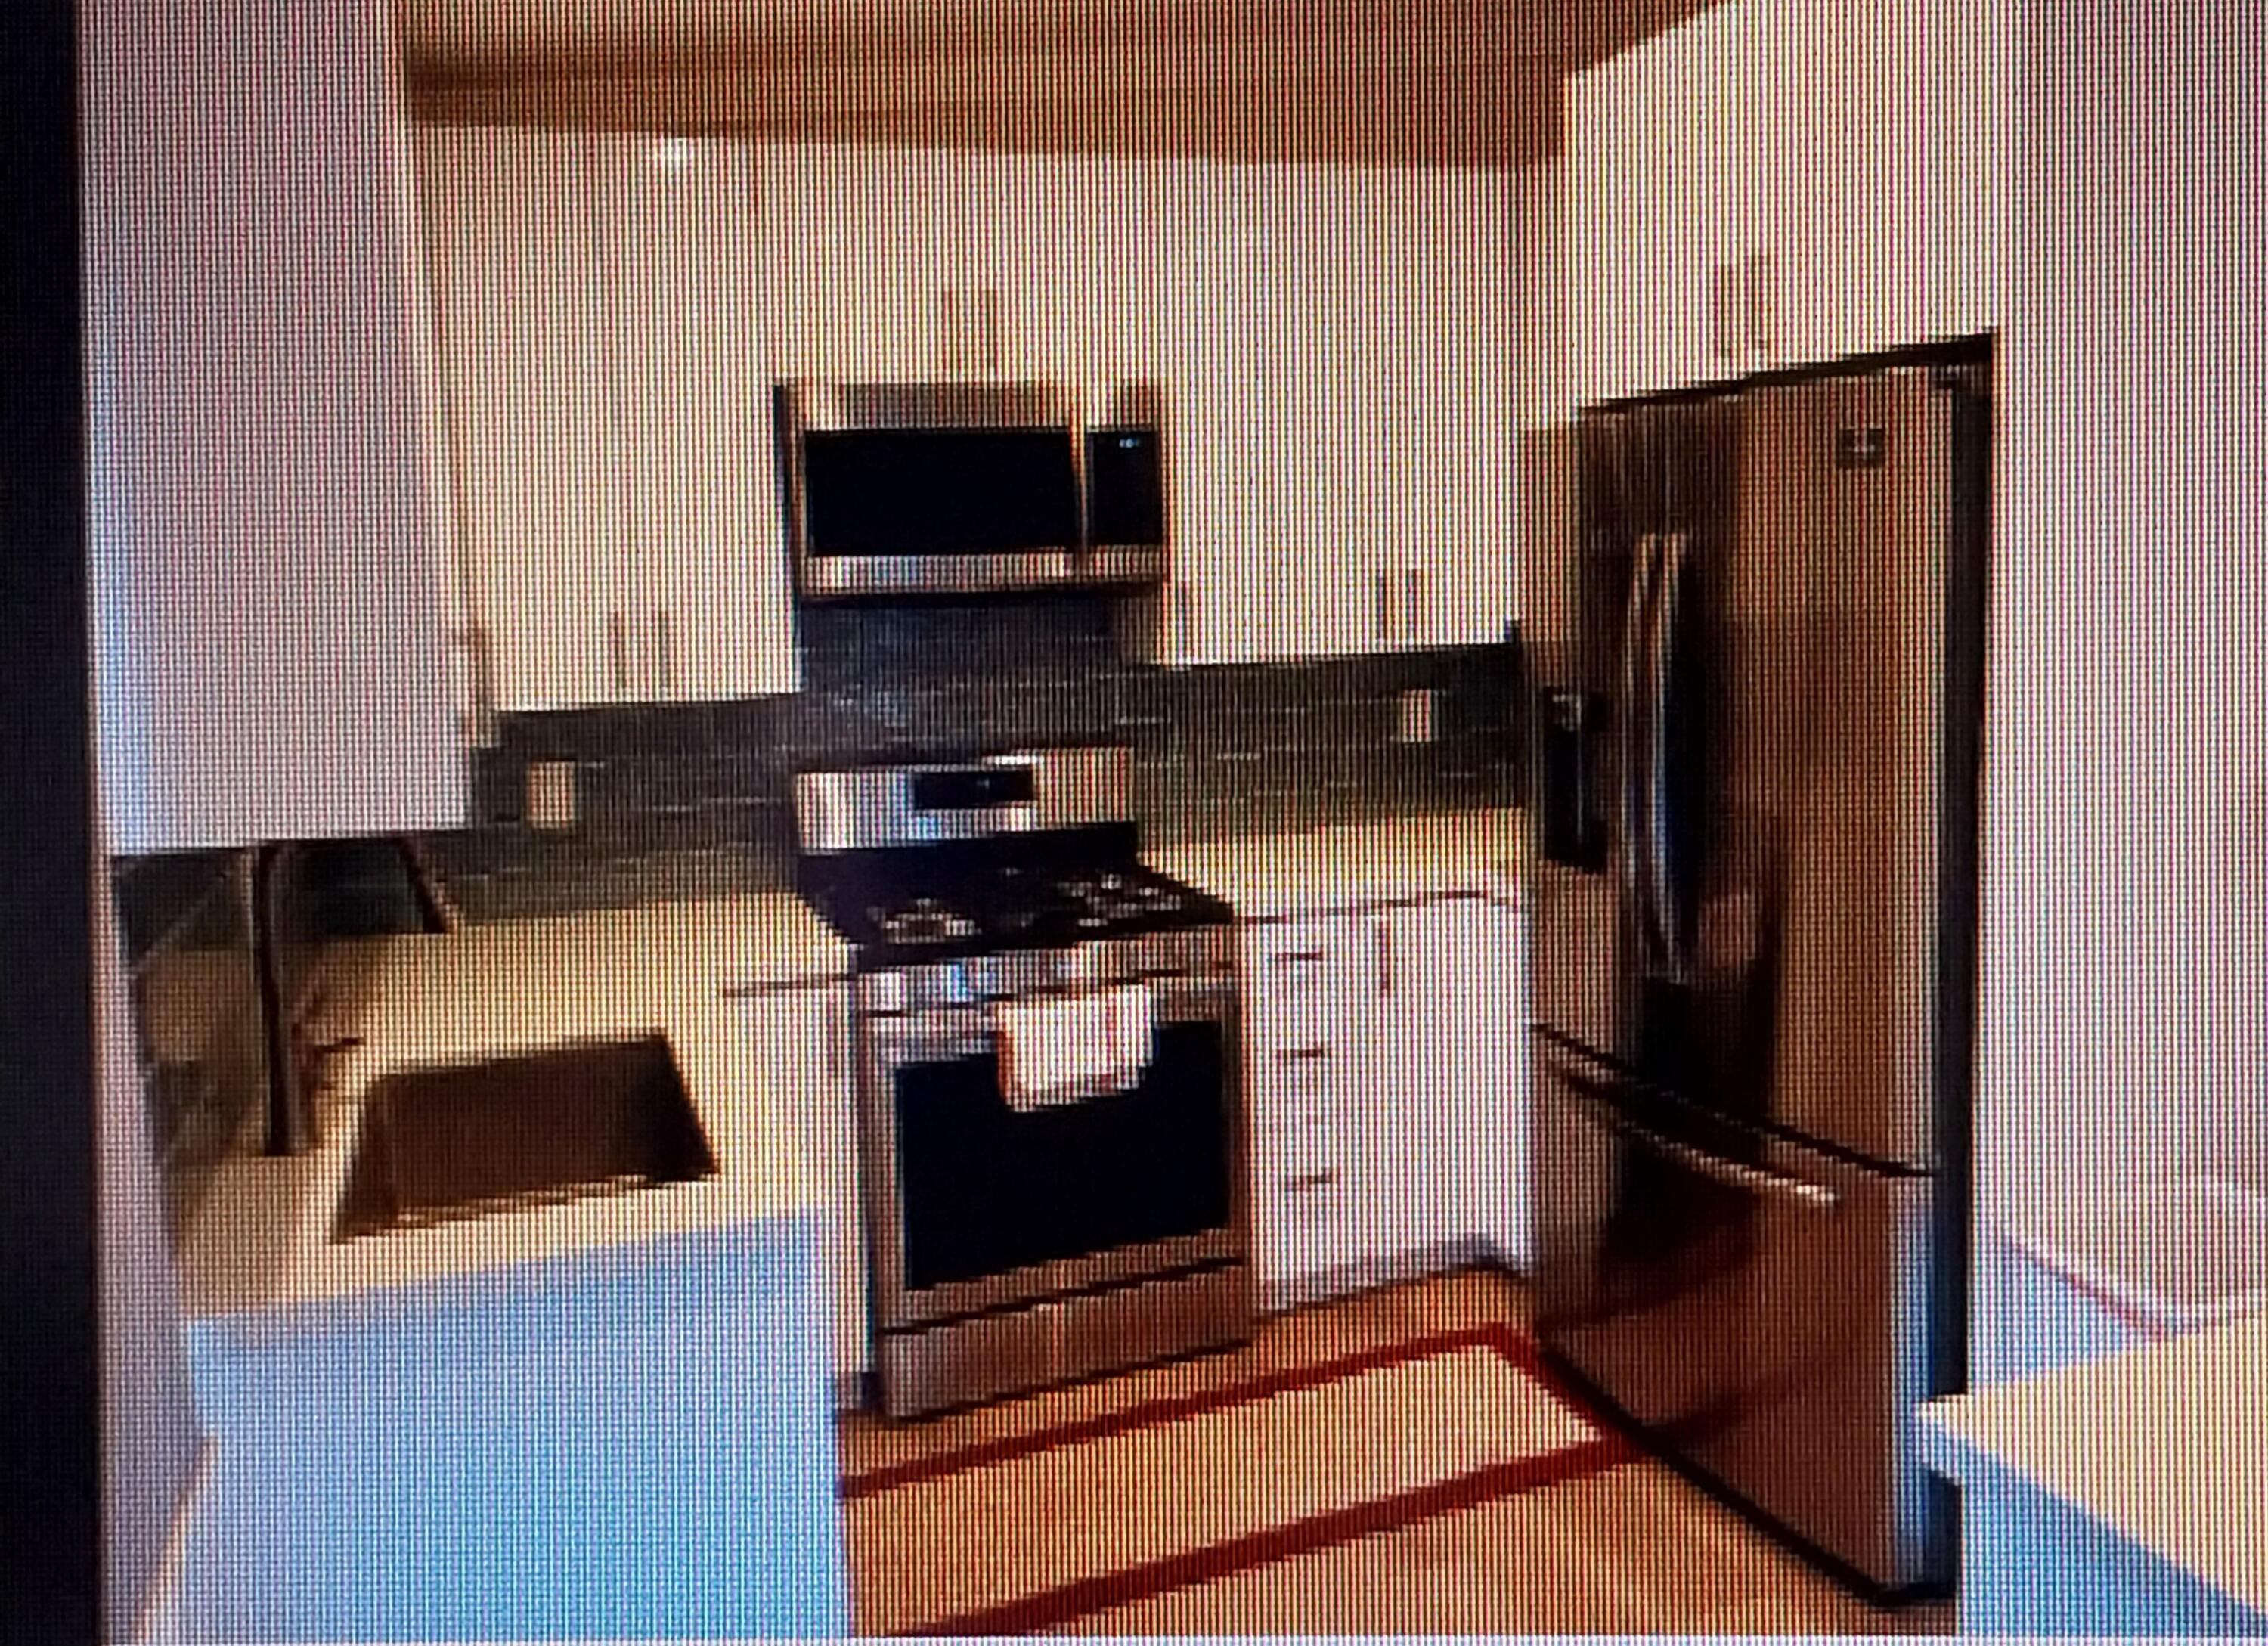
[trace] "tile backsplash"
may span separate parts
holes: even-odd
[[[794,848],[790,790],[799,771],[873,762],[970,757],[1013,748],[1109,742],[1134,749],[1138,820],[1154,840],[1352,822],[1395,812],[1512,804],[1520,791],[1517,643],[1287,663],[1176,668],[1128,661],[1122,654],[1107,599],[1078,597],[896,606],[818,606],[802,611],[804,690],[790,696],[717,704],[624,706],[501,717],[498,746],[477,754],[469,825],[418,843],[463,913],[473,920],[788,885]],[[268,1074],[250,900],[254,852],[148,854],[114,864],[152,1142],[177,1239],[226,1155],[261,1148]],[[399,844],[375,840],[287,845],[276,857],[278,983],[295,1004],[314,943],[324,938],[416,928],[423,915]],[[538,828],[530,814],[530,767],[554,762],[549,805],[572,804],[565,828]],[[1432,740],[1403,740],[1420,722]]]
[[[152,854],[120,860],[114,867],[113,888],[120,916],[151,1149],[158,1163],[169,1233],[178,1239],[221,1159],[241,1144],[260,1107],[266,1072],[264,1030],[255,973],[243,854],[231,851]]]
[[[1130,661],[1123,655],[1107,597],[1049,597],[887,605],[808,605],[799,613],[805,687],[794,695],[718,704],[625,706],[501,716],[497,745],[476,757],[472,825],[425,845],[471,918],[786,883],[793,850],[792,779],[803,770],[904,759],[963,757],[1020,747],[1112,742],[1134,749],[1138,817],[1153,840],[1300,827],[1408,811],[1511,804],[1520,791],[1517,642],[1314,661],[1184,668]],[[563,761],[574,767],[574,823],[565,829],[538,829],[529,815],[529,768]],[[1430,694],[1420,717],[1432,740],[1403,742],[1410,691]]]
[[[112,888],[120,918],[149,1133],[162,1187],[167,1230],[177,1240],[202,1200],[216,1168],[227,1155],[263,1148],[269,1078],[268,1027],[261,1003],[252,902],[256,850],[155,853],[119,859],[112,866]],[[287,1015],[306,1008],[316,947],[328,938],[366,931],[410,929],[420,914],[404,883],[398,890],[373,869],[401,862],[397,847],[379,842],[282,843],[266,850],[273,866],[270,903],[276,978]]]

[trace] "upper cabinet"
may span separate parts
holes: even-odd
[[[1568,385],[1578,404],[1981,330],[1998,323],[2010,105],[2004,31],[1990,26],[1991,10],[1903,3],[1857,8],[1825,0],[1731,0],[1569,81],[1561,185]]]
[[[602,334],[610,358],[623,514],[615,563],[628,571],[621,602],[632,695],[663,700],[715,699],[794,690],[799,683],[790,569],[777,494],[770,365],[763,352],[755,294],[764,275],[761,243],[755,235],[752,151],[740,144],[613,138],[594,145],[593,193],[603,227]]]
[[[1505,173],[1183,165],[1160,168],[1152,186],[1151,277],[1162,314],[1151,335],[1174,404],[1173,574],[1148,640],[1151,654],[1168,662],[1250,661],[1496,640],[1513,614],[1513,369],[1510,357],[1511,188]]]
[[[533,710],[616,701],[695,700],[793,690],[799,682],[789,570],[778,511],[751,152],[732,143],[526,130],[436,129],[423,134],[421,156],[440,372],[454,449],[460,595],[479,693],[490,709]]]
[[[437,424],[390,11],[375,0],[324,0],[295,9],[158,6],[115,2],[81,6],[81,194],[92,590],[97,633],[98,762],[108,844],[121,853],[233,845],[263,838],[372,834],[456,825],[464,818],[466,766],[453,720],[443,573],[449,524]]]
[[[1749,280],[1786,225],[1766,210],[1777,190],[1781,130],[1772,144],[1756,141],[1769,120],[1754,82],[1753,7],[1735,0],[1569,80],[1566,90],[1563,251],[1566,335],[1573,396],[1580,403],[1728,373],[1772,328],[1770,284]],[[1736,300],[1753,293],[1756,313]]]
[[[1506,174],[786,146],[759,151],[756,191],[770,284],[761,300],[766,350],[782,376],[1145,380],[1162,387],[1168,425],[1169,579],[1158,594],[1128,604],[1129,638],[1144,656],[1172,664],[1250,661],[1497,639],[1512,612],[1513,368],[1508,355],[1512,191]]]
[[[2002,5],[1904,4],[1859,8],[1822,0],[1778,0],[1781,61],[1800,67],[1809,139],[1803,188],[1812,201],[1801,270],[1808,303],[1790,302],[1804,358],[1818,359],[1983,332],[1999,327],[2008,312],[2007,292],[2021,225],[2016,207],[2021,115],[2014,56],[2016,34]]]

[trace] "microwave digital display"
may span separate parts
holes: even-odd
[[[1121,428],[1094,429],[1086,436],[1088,527],[1092,543],[1101,545],[1159,545],[1166,541],[1160,432],[1154,428]]]
[[[1075,450],[1068,428],[1028,427],[809,431],[802,437],[806,552],[816,557],[964,556],[1071,550],[1079,539],[1080,498]]]

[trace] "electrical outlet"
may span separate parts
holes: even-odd
[[[1416,689],[1403,691],[1398,698],[1398,715],[1394,741],[1404,744],[1428,744],[1435,742],[1439,692],[1429,689]]]
[[[534,761],[527,768],[527,815],[530,824],[536,829],[552,831],[568,830],[575,825],[577,812],[577,766],[571,760]]]

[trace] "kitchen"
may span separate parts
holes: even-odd
[[[848,1549],[811,1532],[829,1521],[838,1449],[872,1475],[985,1434],[980,1414],[895,1428],[825,1413],[917,1379],[895,1346],[938,1345],[943,1387],[907,1413],[1105,1370],[1155,1315],[964,1351],[949,1330],[998,1304],[908,1283],[906,1256],[873,1231],[873,1165],[890,1129],[862,1118],[857,1062],[877,978],[1026,1005],[950,971],[869,963],[856,912],[828,908],[828,859],[931,897],[954,875],[1027,867],[993,849],[1035,832],[1189,899],[1068,948],[1145,1000],[1219,996],[1243,1050],[1214,1056],[1242,1103],[1225,1184],[1248,1239],[1167,1267],[1242,1274],[1173,1316],[1174,1349],[1436,1310],[1423,1331],[1460,1340],[1445,1377],[1479,1377],[1496,1399],[1536,1400],[1513,1351],[1459,1356],[1527,1307],[1498,1276],[1534,1271],[1537,1164],[1528,1152],[1529,823],[1521,809],[1543,746],[1515,626],[1550,631],[1542,570],[1578,508],[1564,432],[1577,405],[1939,339],[1997,335],[1994,622],[2052,598],[2063,563],[2020,561],[2051,472],[2053,314],[1999,248],[2029,244],[1996,187],[2019,90],[1992,19],[1856,23],[1792,3],[1720,5],[1644,41],[1587,40],[1537,105],[1387,98],[1354,164],[1290,117],[1259,136],[1204,128],[1204,95],[1164,96],[1178,144],[1057,109],[1077,131],[1014,144],[935,131],[977,113],[844,106],[791,112],[837,140],[753,142],[716,131],[752,77],[629,75],[659,129],[620,113],[625,81],[447,70],[447,27],[341,7],[305,27],[170,40],[173,107],[145,89],[133,126],[93,116],[95,359],[155,361],[94,394],[98,572],[120,580],[99,678],[108,824],[180,1253],[205,1450],[202,1485],[144,1527],[156,1634],[834,1632],[865,1620],[856,1513]],[[778,415],[780,384],[1104,384],[1130,392],[1075,425],[1156,436],[1167,560],[1042,597],[815,588],[784,472],[858,416]],[[708,1155],[669,1185],[332,1240],[362,1142],[350,1118],[390,1074],[659,1030]],[[2042,1158],[2099,1164],[2096,1112],[2074,1103],[2051,1133],[2019,1060],[2036,1013],[1987,940],[1975,1103],[1978,1219],[2025,1232],[2088,1220],[2055,1201]],[[2039,919],[1995,904],[2030,881],[2054,806],[1994,812],[2053,771],[2021,760],[2035,637],[2001,639],[1984,658],[1982,916],[1987,933]],[[1984,1264],[1968,1299],[1970,1384],[2108,1344],[2117,1320],[2031,1257]],[[1586,1612],[1553,1594],[1552,1628],[1880,1626],[1745,1525],[1692,1500],[1721,1557],[1776,1576],[1712,1608]],[[616,1575],[554,1583],[598,1524],[669,1525],[670,1568],[808,1573],[821,1611],[725,1583]],[[2127,1180],[2241,1182],[2257,1089],[2215,1088]],[[1404,73],[1462,87],[1534,72],[1460,11],[1413,27]],[[498,1389],[465,1452],[407,1443],[437,1389]],[[1352,50],[1375,35],[1234,40],[1198,33],[1219,88],[1257,55]],[[590,1431],[609,1436],[594,1507],[538,1375],[571,1380]],[[167,139],[208,151],[209,221],[136,155]],[[721,1416],[754,1379],[787,1391],[760,1443]],[[499,1491],[516,1504],[484,1532],[436,1506]],[[215,547],[148,572],[129,545],[166,536]],[[1242,1628],[1334,1628],[1333,1613],[1226,1613]],[[236,85],[197,82],[197,53],[260,61]],[[403,1605],[341,1569],[426,1573]],[[900,1620],[916,1627],[1030,1601],[1011,1592]],[[769,1518],[747,1514],[746,1474],[781,1471]],[[91,70],[132,80],[130,21]],[[1509,1628],[1415,1611],[1366,1626]],[[1232,1522],[1150,1563],[1250,1539]],[[306,1090],[204,1068],[307,1069]],[[361,1408],[320,1393],[392,1367]],[[893,48],[909,63],[946,48],[909,23]],[[331,1449],[293,1444],[277,1413],[317,1424]],[[2086,132],[2037,150],[2080,173]],[[306,280],[305,298],[263,287],[274,266]]]

